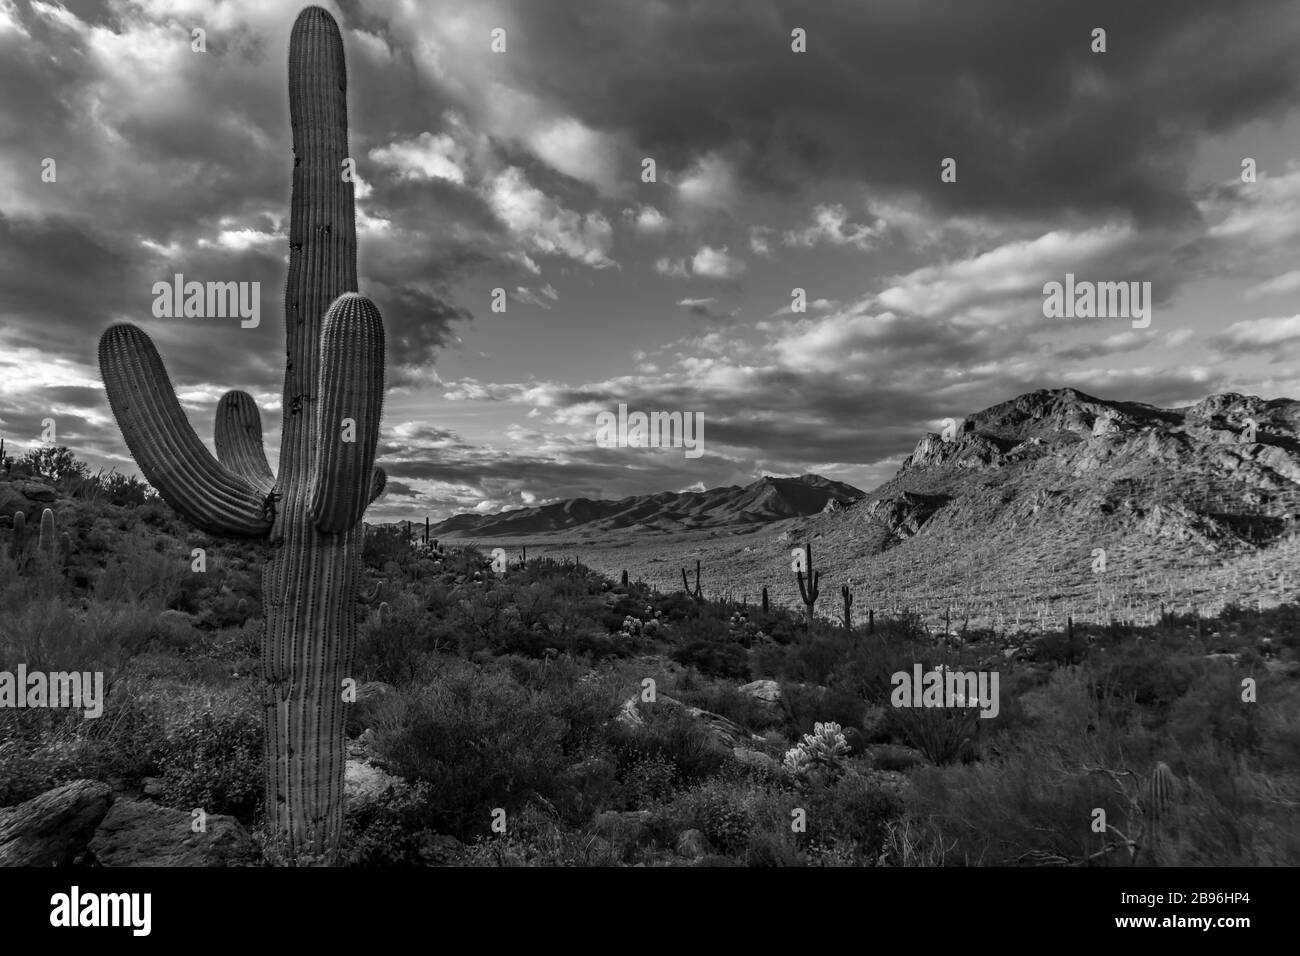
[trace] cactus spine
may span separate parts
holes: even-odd
[[[814,618],[814,605],[820,594],[819,588],[820,572],[813,570],[813,564],[811,544],[807,543],[805,547],[805,554],[804,569],[809,573],[806,587],[803,571],[796,568],[796,573],[801,597],[807,608],[808,622],[810,626]]]
[[[334,856],[342,840],[344,751],[342,681],[352,673],[356,639],[354,606],[360,569],[361,516],[387,480],[374,464],[384,386],[384,330],[379,312],[369,300],[357,294],[354,186],[340,174],[348,154],[345,63],[342,39],[334,18],[320,7],[307,7],[295,20],[289,46],[289,100],[294,153],[285,310],[287,347],[279,469],[273,481],[259,442],[252,397],[235,393],[218,404],[218,459],[209,455],[184,416],[155,347],[143,332],[128,324],[111,326],[100,339],[100,364],[110,403],[124,438],[143,474],[173,507],[201,529],[216,535],[266,539],[270,547],[263,575],[264,629],[262,663],[268,826],[289,862],[303,855]]]

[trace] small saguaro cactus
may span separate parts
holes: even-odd
[[[814,620],[815,603],[820,594],[819,587],[820,571],[814,571],[811,544],[807,543],[805,547],[805,554],[804,569],[809,573],[806,585],[803,570],[796,569],[796,573],[801,597],[807,608],[808,624]]]
[[[72,543],[69,532],[62,532],[60,536],[60,565],[66,570],[71,563]]]
[[[628,573],[625,568],[621,573],[621,585],[624,589],[628,588],[629,584],[629,580]]]
[[[769,612],[769,596],[767,587],[763,585],[761,593],[761,604],[762,610],[765,614]]]
[[[868,609],[868,634],[874,634],[874,609]]]
[[[14,513],[12,524],[12,535],[10,543],[10,556],[13,561],[19,561],[23,554],[26,543],[26,517],[24,511],[20,510]]]
[[[390,605],[386,601],[380,603],[377,610],[376,619],[378,624],[382,627],[387,627],[391,619],[390,615],[391,611]]]
[[[38,537],[38,552],[51,563],[54,559],[56,546],[56,534],[55,517],[51,508],[45,508],[42,513]]]
[[[385,338],[380,311],[357,291],[354,183],[348,175],[347,83],[343,39],[333,15],[313,5],[298,14],[289,40],[288,79],[293,161],[285,300],[286,351],[279,467],[273,476],[261,444],[261,421],[254,400],[246,392],[228,392],[217,405],[214,459],[187,420],[156,349],[146,333],[129,324],[112,325],[101,337],[98,355],[110,405],[137,466],[168,503],[201,530],[217,536],[262,539],[268,544],[263,580],[264,627],[261,658],[267,828],[277,851],[289,861],[335,857],[342,846],[345,752],[343,682],[354,673],[357,619],[354,610],[361,567],[362,515],[387,482],[374,464],[384,392]]]
[[[843,623],[846,631],[852,631],[851,610],[854,598],[850,586],[846,584],[841,587],[844,608],[843,617]]]
[[[695,586],[693,592],[689,584],[686,568],[682,568],[681,571],[684,589],[688,595],[698,602],[703,602],[703,597],[700,583],[701,573],[701,563],[697,558],[695,574]]]

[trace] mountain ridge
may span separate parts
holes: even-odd
[[[813,474],[790,478],[765,475],[749,485],[722,486],[701,491],[667,492],[632,496],[611,500],[580,497],[488,515],[467,513],[452,516],[430,527],[430,534],[441,538],[522,536],[574,530],[606,531],[633,530],[664,533],[757,525],[820,513],[833,502],[843,506],[861,498],[865,492],[848,484]]]

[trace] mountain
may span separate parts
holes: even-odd
[[[1156,608],[1163,601],[1185,608],[1212,601],[1281,595],[1298,554],[1293,533],[1300,510],[1300,402],[1221,393],[1191,406],[1172,408],[1101,399],[1067,388],[1032,392],[972,414],[948,435],[925,434],[891,480],[838,512],[794,523],[787,533],[792,540],[820,539],[824,556],[893,601],[974,603],[995,611],[1001,601],[1042,606],[1065,604],[1075,609]]]
[[[850,504],[864,495],[862,491],[847,484],[811,474],[795,478],[764,477],[746,486],[727,486],[699,492],[671,492],[629,497],[614,501],[578,498],[491,515],[459,514],[434,525],[430,532],[438,538],[523,536],[578,529],[589,531],[640,530],[666,533],[711,528],[733,528],[813,515],[827,509]]]

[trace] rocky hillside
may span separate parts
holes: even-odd
[[[747,486],[728,486],[700,492],[667,492],[608,501],[580,498],[492,515],[461,514],[441,522],[432,529],[438,538],[520,536],[572,530],[607,531],[629,530],[667,533],[709,528],[722,528],[757,524],[817,514],[831,505],[849,504],[862,496],[861,490],[814,474],[794,478],[765,477]]]
[[[791,538],[823,538],[830,558],[852,562],[858,575],[907,600],[942,593],[945,601],[993,605],[998,594],[1017,594],[1022,606],[1067,600],[1079,609],[1124,604],[1186,603],[1195,592],[1247,597],[1290,588],[1285,572],[1294,561],[1295,520],[1300,511],[1300,402],[1228,394],[1213,396],[1193,406],[1167,409],[1138,403],[1105,401],[1070,388],[1029,393],[973,414],[949,435],[924,435],[893,479],[843,510],[796,524]]]

